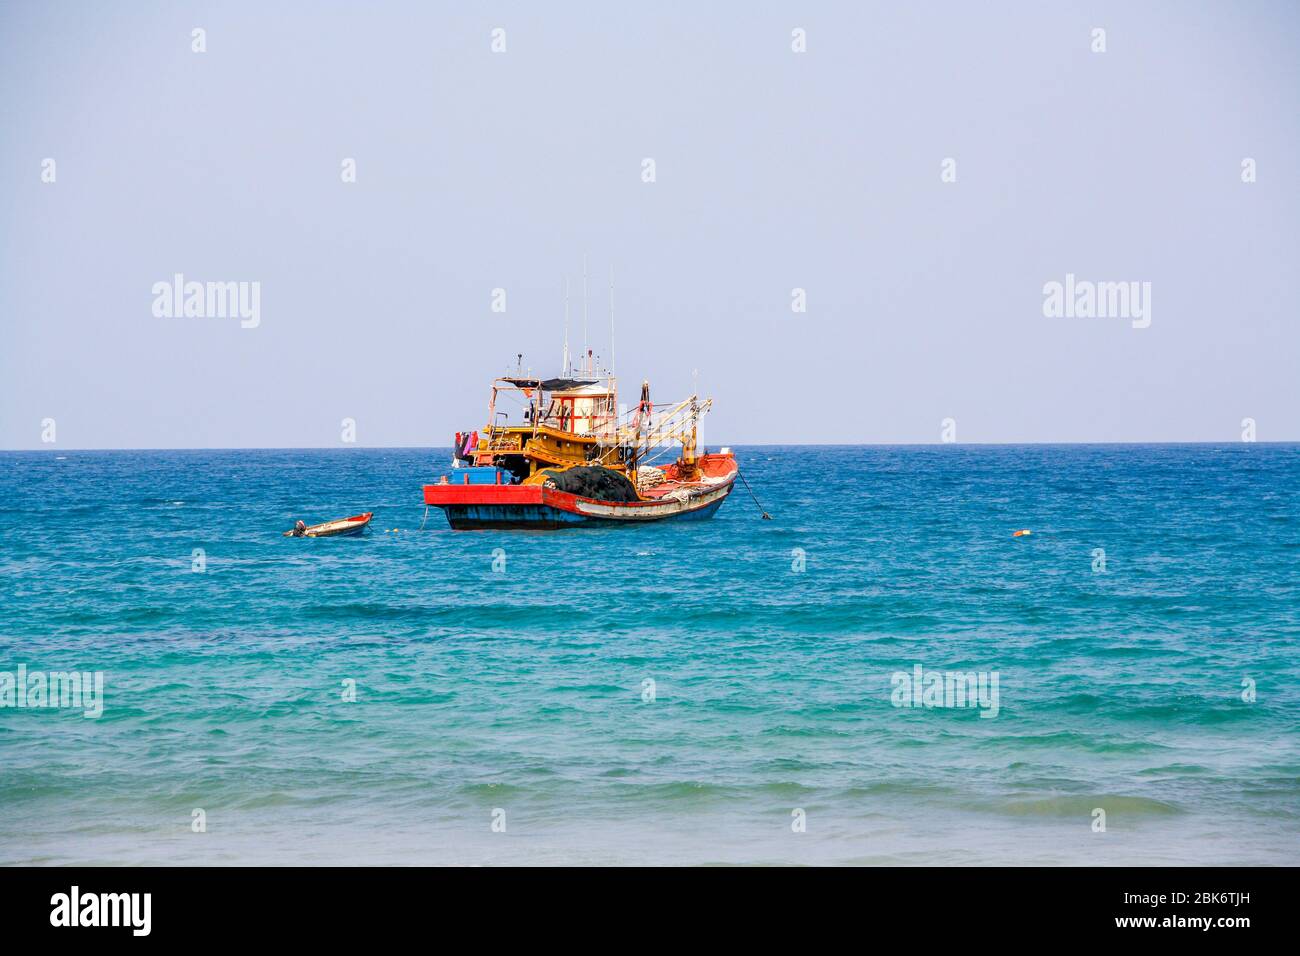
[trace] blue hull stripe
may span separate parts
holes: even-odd
[[[721,498],[699,509],[677,513],[657,518],[639,520],[594,518],[542,505],[442,505],[452,529],[522,528],[555,529],[577,525],[623,525],[648,523],[652,521],[704,520],[712,517],[725,499]]]

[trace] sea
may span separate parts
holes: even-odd
[[[1300,445],[1241,443],[1229,445],[737,446],[744,479],[712,520],[560,531],[451,531],[437,508],[425,513],[420,487],[448,470],[448,449],[0,452],[0,864],[891,865],[1293,864],[1300,856]],[[348,539],[286,539],[285,529],[373,510],[367,534]]]

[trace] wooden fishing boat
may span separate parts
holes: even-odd
[[[738,473],[735,457],[728,452],[698,456],[689,475],[674,464],[663,469],[664,479],[632,501],[612,501],[569,492],[543,483],[509,483],[509,472],[495,466],[456,469],[424,488],[425,503],[443,509],[452,529],[531,528],[550,530],[577,525],[600,524],[633,524],[672,519],[706,519],[712,516],[731,492]]]
[[[362,534],[372,518],[372,511],[346,518],[309,526],[299,522],[299,526],[292,530],[284,532],[282,536],[291,537],[321,537],[350,536]]]
[[[566,343],[563,375],[545,380],[524,374],[522,366],[516,372],[494,380],[488,410],[488,425],[480,431],[457,433],[451,469],[423,488],[425,504],[443,510],[452,529],[519,528],[550,529],[593,524],[639,524],[651,521],[711,518],[730,493],[740,472],[729,448],[712,454],[698,452],[697,422],[713,402],[695,395],[675,404],[651,403],[649,382],[643,383],[637,408],[620,414],[613,372],[598,370],[591,349],[579,369],[571,367]],[[655,468],[651,464],[676,445],[681,445],[676,460]],[[511,399],[521,412],[522,424],[510,424]]]

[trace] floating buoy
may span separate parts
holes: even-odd
[[[1016,530],[1018,531],[1013,532],[1013,537],[1026,536],[1032,534],[1032,530],[1028,529]]]

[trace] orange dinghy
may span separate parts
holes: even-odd
[[[366,512],[361,514],[320,524],[309,526],[300,521],[294,529],[283,533],[284,537],[317,537],[350,536],[361,534],[372,519],[372,512]]]

